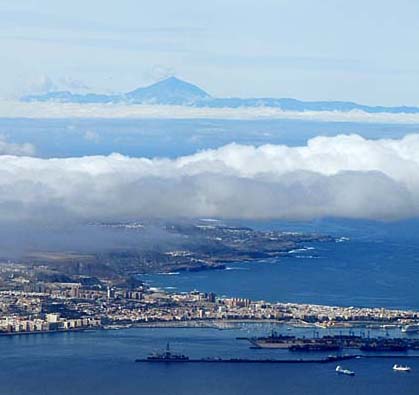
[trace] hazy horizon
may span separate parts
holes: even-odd
[[[216,97],[292,97],[304,100],[335,100],[352,101],[373,105],[419,105],[416,89],[419,81],[419,56],[414,50],[419,32],[416,22],[419,4],[406,0],[397,3],[397,8],[392,1],[325,1],[317,4],[307,0],[292,1],[264,0],[260,2],[230,0],[198,4],[188,0],[172,3],[161,0],[149,3],[124,0],[115,4],[91,1],[87,4],[78,0],[69,4],[46,1],[0,2],[0,14],[3,23],[0,29],[3,57],[0,67],[0,97],[13,98],[36,91],[49,91],[57,88],[115,92],[126,91],[171,75],[196,83]]]

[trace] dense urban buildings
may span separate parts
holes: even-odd
[[[208,325],[232,321],[248,321],[258,320],[287,323],[291,325],[314,325],[327,327],[350,326],[405,325],[419,322],[419,312],[411,311],[348,307],[339,307],[285,303],[271,303],[264,301],[254,301],[244,298],[232,298],[218,297],[213,293],[204,293],[197,291],[180,293],[157,290],[139,282],[131,288],[121,288],[113,284],[101,285],[96,284],[87,286],[80,283],[31,283],[20,281],[18,274],[11,280],[21,284],[20,289],[0,291],[0,333],[5,334],[32,333],[54,331],[63,331],[141,325],[202,323]]]

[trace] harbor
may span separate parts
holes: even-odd
[[[406,337],[402,338],[389,337],[357,335],[350,329],[349,334],[335,334],[331,335],[327,334],[320,336],[318,332],[314,332],[314,337],[287,335],[279,334],[273,330],[270,335],[257,337],[238,337],[237,340],[244,340],[248,341],[253,349],[284,349],[293,352],[311,352],[334,351],[339,352],[343,350],[358,350],[364,352],[406,352],[410,350],[419,350],[419,339]]]
[[[253,386],[254,390],[249,394],[257,394],[258,379],[266,379],[269,384],[267,394],[285,393],[297,383],[307,380],[315,384],[303,388],[305,393],[312,394],[311,387],[315,385],[316,395],[322,394],[321,388],[331,388],[333,392],[348,395],[355,393],[363,394],[362,389],[372,382],[378,394],[415,394],[419,377],[419,358],[408,357],[403,353],[382,353],[378,356],[354,358],[326,363],[277,362],[273,363],[255,363],[253,359],[323,359],[333,352],[292,353],[287,350],[250,349],[248,342],[235,340],[241,336],[262,336],[269,333],[269,325],[247,324],[230,330],[220,330],[212,328],[137,328],[60,333],[52,335],[0,337],[3,356],[1,377],[5,387],[5,393],[21,393],[25,395],[42,392],[32,390],[38,387],[39,378],[51,380],[52,386],[47,388],[46,394],[62,393],[68,395],[76,393],[87,394],[94,388],[100,388],[102,394],[112,395],[119,380],[127,384],[127,394],[135,394],[142,385],[149,394],[167,394],[167,383],[162,383],[162,376],[173,383],[174,393],[184,393],[185,383],[191,384],[195,391],[185,392],[189,395],[200,393],[200,385],[204,381],[214,388],[223,387],[223,391],[215,395],[230,394],[229,389],[232,385],[238,388],[234,395],[246,393],[246,388]],[[209,362],[173,363],[135,362],[136,359],[145,359],[152,352],[163,352],[168,341],[173,352],[182,354],[195,361],[204,358],[219,359],[245,359],[249,362]],[[335,370],[338,365],[355,373],[354,377],[338,374]],[[411,373],[393,371],[394,364],[411,367]],[[83,366],[76,366],[82,354],[84,359]],[[291,334],[301,336],[301,328]],[[23,369],[14,370],[17,362]],[[23,391],[12,391],[16,386]],[[284,328],[284,333],[291,333]]]

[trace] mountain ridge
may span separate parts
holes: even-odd
[[[110,103],[133,104],[166,105],[173,105],[216,108],[261,107],[277,108],[286,111],[335,111],[346,112],[357,110],[372,113],[419,113],[419,107],[409,106],[370,106],[348,101],[304,101],[292,98],[237,98],[233,97],[221,98],[214,97],[196,85],[172,76],[147,86],[138,88],[125,93],[112,95],[91,93],[79,94],[68,91],[55,91],[44,94],[23,96],[21,100],[25,102],[54,102],[87,104]]]

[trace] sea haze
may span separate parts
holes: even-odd
[[[91,155],[108,155],[114,152],[129,156],[148,157],[175,157],[192,154],[202,149],[217,148],[233,142],[258,146],[265,144],[283,144],[291,146],[304,145],[311,138],[318,136],[335,136],[341,134],[355,134],[371,139],[394,138],[398,139],[408,134],[419,132],[419,127],[415,125],[309,121],[291,120],[242,120],[200,119],[124,119],[10,119],[0,118],[0,135],[15,143],[23,144],[29,142],[35,147],[37,157],[69,157]]]

